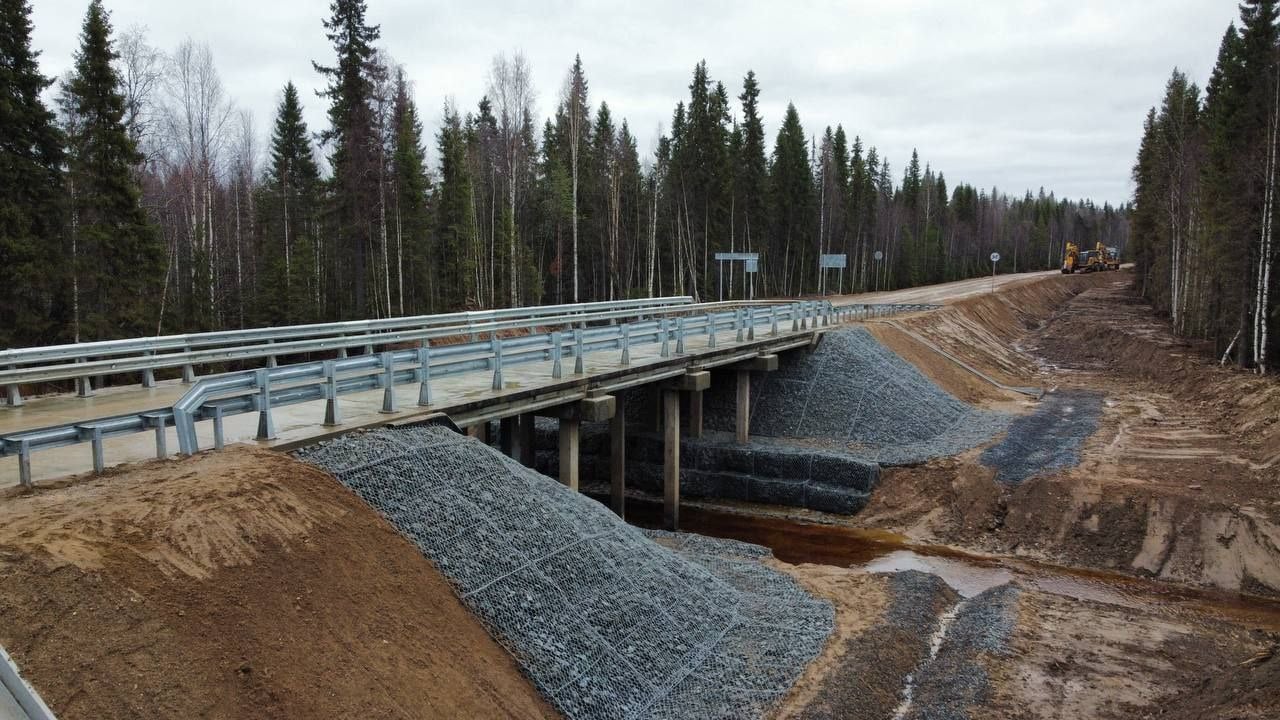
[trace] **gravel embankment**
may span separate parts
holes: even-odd
[[[329,471],[381,513],[439,567],[463,599],[551,703],[568,718],[738,718],[763,716],[791,686],[807,664],[819,654],[833,628],[833,605],[808,594],[793,579],[762,564],[769,550],[736,542],[660,534],[659,541],[622,522],[605,507],[473,440],[439,427],[413,427],[348,435],[298,451],[298,457]]]
[[[1102,411],[1103,394],[1086,390],[1062,390],[1045,395],[1032,413],[1015,418],[1010,425],[1007,435],[1001,442],[985,450],[979,459],[983,464],[996,469],[998,481],[1008,485],[1017,485],[1035,475],[1075,466],[1080,462],[1080,450],[1085,440],[1097,430]]]

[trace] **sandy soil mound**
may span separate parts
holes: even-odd
[[[358,499],[325,474],[276,453],[238,448],[177,462],[154,463],[101,478],[0,501],[0,640],[57,714],[65,718],[324,718],[360,715],[387,717],[554,717],[508,656],[459,602],[444,579],[419,552]]]

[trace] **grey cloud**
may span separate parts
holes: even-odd
[[[692,68],[702,58],[735,99],[748,68],[760,76],[767,132],[772,138],[788,101],[795,103],[810,134],[838,124],[890,157],[898,176],[913,147],[953,184],[959,181],[1016,192],[1044,187],[1064,196],[1121,202],[1130,194],[1129,172],[1146,108],[1158,102],[1168,72],[1177,65],[1202,82],[1213,63],[1221,33],[1236,14],[1235,4],[1184,0],[1089,0],[1009,3],[903,2],[708,3],[668,0],[621,4],[565,1],[537,2],[370,0],[369,21],[382,24],[383,45],[406,69],[429,124],[437,121],[444,98],[452,96],[464,110],[473,108],[483,93],[490,60],[495,53],[520,48],[533,64],[541,114],[553,112],[565,71],[577,51],[587,67],[593,105],[607,99],[616,118],[627,117],[643,153],[653,146],[658,125],[668,126],[675,103],[686,96]],[[117,28],[147,24],[153,45],[170,50],[186,37],[210,44],[230,96],[254,113],[261,133],[267,132],[282,85],[290,78],[302,88],[309,123],[317,130],[325,123],[323,100],[313,96],[321,80],[311,69],[310,60],[327,61],[330,51],[319,22],[329,10],[322,0],[193,0],[171,4],[157,0],[106,0]],[[34,0],[35,39],[46,75],[60,75],[70,64],[85,0]]]

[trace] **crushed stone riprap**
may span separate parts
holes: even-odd
[[[824,441],[839,446],[858,457],[885,465],[916,464],[932,458],[957,454],[988,441],[1008,427],[1010,415],[978,409],[954,397],[927,378],[916,367],[880,343],[863,328],[850,328],[828,332],[815,351],[785,353],[778,371],[752,374],[750,433],[777,438]],[[734,382],[713,382],[705,400],[707,426],[726,432],[733,431],[736,401]]]
[[[968,720],[972,708],[985,702],[991,691],[990,679],[982,661],[982,655],[1005,655],[1009,654],[1008,641],[1016,622],[1017,602],[1020,592],[1014,585],[1004,584],[989,589],[960,603],[953,611],[954,617],[946,628],[936,654],[913,674],[913,688],[910,706],[904,716],[905,720]]]
[[[1010,424],[1007,436],[999,443],[985,450],[980,457],[981,463],[997,470],[996,479],[1002,484],[1016,485],[1035,475],[1076,466],[1080,459],[1080,449],[1087,438],[1097,431],[1102,411],[1103,394],[1086,390],[1061,390],[1045,395],[1032,413],[1017,418]]]
[[[787,576],[762,564],[769,550],[740,543],[661,533],[647,534],[622,522],[607,508],[469,438],[440,427],[424,426],[354,434],[298,451],[297,456],[330,472],[386,517],[427,555],[454,585],[462,599],[516,659],[530,679],[557,709],[570,718],[756,718],[768,712],[821,650],[833,629],[834,612],[830,602],[813,597]]]

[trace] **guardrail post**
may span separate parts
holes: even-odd
[[[385,372],[383,381],[384,389],[383,404],[380,412],[385,413],[393,413],[397,412],[394,384],[394,354],[390,351],[384,351],[382,354],[382,364]]]
[[[748,326],[747,331],[747,339],[750,341],[755,339],[754,327],[755,325],[755,307],[746,309]]]
[[[562,337],[560,331],[554,331],[550,333],[551,343],[552,378],[557,379],[562,379]]]
[[[102,430],[97,426],[93,426],[88,428],[77,428],[82,440],[86,435],[90,438],[91,445],[92,461],[95,474],[100,474],[105,470],[105,465]]]
[[[152,421],[155,427],[155,432],[156,454],[157,459],[164,459],[168,456],[167,446],[166,425],[165,420],[161,417],[153,417]]]
[[[716,348],[716,333],[715,322],[713,313],[707,313],[706,318],[706,324],[708,339],[708,348],[712,349]]]
[[[91,397],[94,393],[93,390],[92,379],[88,376],[85,376],[76,378],[77,396],[83,398]],[[77,358],[76,364],[80,364],[84,362],[84,358]]]
[[[147,388],[153,388],[156,382],[153,368],[147,368],[143,370],[142,381],[142,387]],[[149,350],[144,353],[148,357],[154,357],[154,351]]]
[[[789,312],[792,322],[792,332],[796,332],[800,330],[799,319],[799,307],[798,303],[790,303]]]
[[[419,373],[419,378],[420,382],[418,404],[420,406],[427,406],[431,404],[430,376],[430,350],[429,341],[424,340],[422,346],[418,351]]]
[[[493,390],[501,390],[504,386],[502,371],[502,344],[495,332],[491,336],[491,346],[494,357],[492,362],[493,368],[493,377],[491,386]]]
[[[670,357],[669,332],[666,316],[658,319],[659,330],[661,338],[661,342],[660,357],[665,358]]]
[[[771,334],[772,337],[776,337],[779,331],[778,326],[778,314],[776,306],[771,306],[770,310]]]
[[[340,346],[337,351],[337,359],[346,359],[348,356],[348,350],[346,346]]]
[[[259,414],[256,440],[270,440],[276,437],[271,411],[270,400],[270,383],[269,372],[265,369],[258,369],[256,373],[256,383],[259,389],[257,401]]]
[[[583,336],[582,329],[574,329],[575,341],[575,374],[580,375],[584,373],[583,346]]]
[[[624,368],[630,364],[630,323],[625,323],[620,326],[621,341],[620,339],[621,349],[621,356],[620,363]]]
[[[10,407],[18,407],[24,405],[20,392],[19,384],[10,384],[6,386],[7,402]],[[16,365],[11,365],[8,369],[13,370],[17,369]]]
[[[174,411],[174,418],[175,430],[179,445],[179,452],[185,456],[190,456],[198,452],[198,438],[195,431],[194,420],[189,413],[175,406]]]
[[[33,485],[30,460],[31,456],[30,441],[25,439],[19,440],[19,480],[21,485],[25,488],[31,488]]]
[[[223,409],[220,405],[212,405],[213,414],[214,444],[214,450],[222,450],[225,445],[225,441],[223,420],[224,416]]]
[[[267,368],[274,368],[278,367],[278,363],[276,355],[272,354],[267,357]],[[267,344],[271,345],[275,342],[273,338],[267,338]]]
[[[196,378],[193,365],[189,363],[182,366],[182,382],[185,384],[195,384]]]
[[[683,354],[686,352],[685,347],[685,319],[683,315],[677,318],[677,341],[675,353],[679,354]]]
[[[734,310],[734,325],[736,332],[736,342],[742,342],[744,338],[744,324],[741,307]]]

